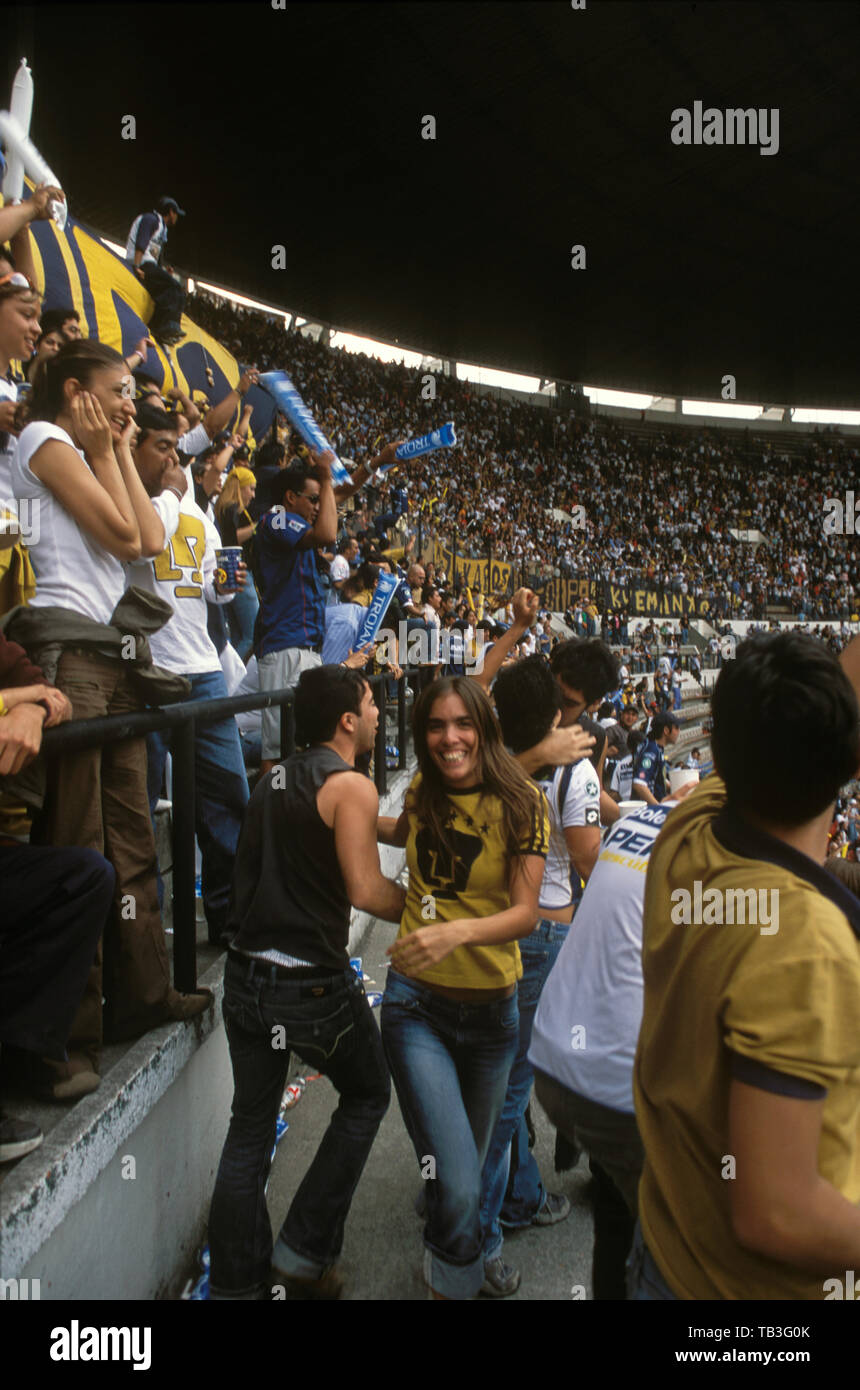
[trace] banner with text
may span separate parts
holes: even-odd
[[[568,608],[593,603],[601,614],[625,611],[629,617],[679,618],[707,617],[712,609],[706,597],[675,592],[662,586],[643,582],[616,584],[605,578],[555,578],[545,582],[535,581],[535,587],[541,596],[543,605],[552,611],[562,613]],[[451,548],[434,542],[433,555],[437,570],[444,570],[450,583],[454,582],[455,568],[457,585],[490,594],[510,595],[520,584],[520,567],[505,562],[470,559],[457,554],[455,566]],[[486,572],[490,563],[489,581]]]

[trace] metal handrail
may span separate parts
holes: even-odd
[[[167,729],[172,730],[173,785],[182,788],[182,796],[174,801],[172,824],[174,949],[174,987],[183,992],[193,992],[197,987],[196,912],[194,839],[196,831],[195,798],[195,738],[197,723],[210,723],[248,711],[279,706],[281,710],[281,759],[289,757],[295,750],[294,689],[174,703],[139,712],[73,721],[45,732],[40,751],[51,757]],[[374,782],[381,796],[387,791],[386,720],[388,675],[366,675],[380,712],[374,756]],[[398,770],[406,767],[406,675],[397,680],[398,728]]]

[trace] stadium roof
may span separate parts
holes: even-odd
[[[7,12],[7,92],[20,56],[26,52],[36,83],[32,136],[64,181],[74,213],[124,242],[132,218],[166,192],[189,214],[171,236],[171,258],[194,273],[362,333],[445,355],[540,376],[713,400],[731,373],[739,400],[850,406],[860,402],[860,352],[854,304],[858,178],[860,7],[852,4],[652,3],[522,4],[303,4],[290,0],[282,11],[265,4],[18,7]],[[755,144],[674,144],[672,111],[767,111]],[[586,269],[570,268],[574,244],[585,245]],[[136,118],[136,140],[120,138],[125,115]],[[435,116],[436,139],[422,139],[422,117]],[[275,245],[285,247],[286,269],[271,268]]]

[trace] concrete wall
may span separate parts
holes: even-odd
[[[223,957],[199,982],[215,992],[215,1010],[190,1024],[168,1025],[141,1038],[107,1073],[98,1092],[75,1105],[33,1154],[27,1156],[4,1178],[0,1223],[0,1278],[40,1280],[41,1300],[145,1300],[178,1296],[195,1251],[204,1238],[215,1175],[229,1120],[233,1081],[221,1013]],[[411,771],[391,774],[388,794],[381,800],[381,814],[399,814]],[[373,921],[366,914],[353,913],[349,952],[357,955]],[[404,851],[380,847],[383,872],[395,878],[404,865]]]

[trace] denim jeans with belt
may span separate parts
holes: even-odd
[[[483,1239],[480,1215],[481,1175],[488,1146],[503,1104],[508,1077],[517,1048],[519,1032],[516,994],[481,1004],[464,1004],[441,996],[420,982],[390,970],[382,1006],[382,1038],[405,1123],[427,1182],[427,1220],[424,1232],[425,1251],[424,1274],[431,1289],[449,1299],[464,1300],[476,1296],[484,1279]]]
[[[316,1279],[339,1255],[351,1201],[390,1098],[390,1081],[377,1027],[360,981],[350,968],[338,973],[296,974],[231,953],[226,965],[223,1010],[234,1076],[232,1116],[218,1172],[210,1214],[211,1290],[215,1298],[252,1298],[266,1294],[273,1260],[277,1271]],[[292,1053],[330,1079],[341,1097],[315,1156],[293,1200],[274,1249],[265,1195],[278,1114]]]
[[[545,1193],[538,1166],[529,1147],[525,1114],[531,1092],[534,1074],[528,1055],[534,1020],[541,992],[570,929],[570,925],[542,918],[531,934],[519,941],[523,972],[518,988],[520,1023],[518,1049],[510,1074],[503,1109],[493,1134],[483,1172],[481,1213],[484,1230],[484,1256],[488,1261],[500,1253],[503,1241],[500,1223],[512,1228],[527,1227],[543,1202]]]

